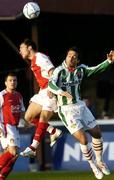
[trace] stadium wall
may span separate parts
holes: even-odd
[[[58,170],[66,170],[85,171],[89,171],[90,169],[89,165],[88,164],[82,155],[79,144],[68,132],[65,128],[60,121],[53,121],[51,122],[54,126],[58,127],[64,131],[63,135],[58,141],[56,145],[51,149],[49,145],[49,138],[50,137],[46,136],[44,141],[43,142],[43,158],[44,168],[43,170],[49,169]],[[111,170],[113,169],[114,159],[114,152],[113,154],[114,146],[114,120],[97,120],[101,127],[104,143],[104,151],[103,153],[104,157],[104,161],[107,163]],[[19,158],[16,163],[14,169],[14,171],[37,171],[41,170],[40,165],[35,159],[30,160],[32,159],[20,157]],[[20,131],[21,141],[21,150],[26,148],[31,142],[32,134],[33,134],[33,130],[29,130],[27,134],[22,127]],[[32,163],[32,165],[33,169],[30,169],[31,165],[30,163]],[[90,135],[89,137],[88,135],[89,141],[91,141]]]

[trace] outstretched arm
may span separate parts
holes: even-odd
[[[110,65],[111,64],[114,62],[114,50],[111,50],[109,54],[107,54],[107,59],[101,63],[96,66],[90,67],[84,67],[84,70],[85,76],[89,77],[89,76],[98,74],[104,72],[106,69],[107,71],[107,69]]]

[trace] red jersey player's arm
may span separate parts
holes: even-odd
[[[4,136],[5,132],[4,131],[4,126],[1,120],[1,117],[0,119],[0,138]]]

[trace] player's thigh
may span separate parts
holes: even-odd
[[[25,120],[30,121],[34,118],[38,117],[41,112],[42,108],[42,106],[36,103],[32,102],[29,104],[29,105],[25,114]]]
[[[79,112],[79,108],[75,107],[77,106],[72,105],[68,105],[66,106],[62,106],[58,108],[58,114],[63,123],[71,134],[73,134],[77,131],[83,128],[83,124],[81,122],[81,117],[80,113],[77,112]]]
[[[17,148],[16,147],[20,148],[20,137],[18,128],[15,126],[9,125],[11,124],[6,124],[6,138],[5,136],[2,140],[1,138],[1,144],[4,150],[5,149],[7,148],[8,150],[12,149],[11,150],[10,152],[15,155],[16,153],[17,155]]]
[[[79,130],[74,133],[73,134],[73,135],[75,138],[76,139],[82,144],[84,144],[84,145],[88,143],[87,135],[86,134],[83,128]]]
[[[7,150],[12,154],[14,155],[14,156],[19,154],[19,148],[16,146],[8,146]]]
[[[42,110],[42,112],[41,112],[39,121],[42,122],[48,122],[52,116],[53,115],[53,111]]]
[[[101,138],[102,137],[101,133],[101,129],[100,129],[99,125],[97,125],[93,128],[88,130],[89,133],[92,137],[97,138]]]
[[[85,107],[83,112],[82,115],[82,122],[85,130],[93,129],[97,124],[97,123],[94,116],[92,114],[90,110],[86,107]]]

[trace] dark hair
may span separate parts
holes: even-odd
[[[5,82],[9,76],[15,77],[13,76],[17,77],[15,73],[13,72],[9,72],[5,77]]]
[[[37,49],[36,43],[29,39],[26,39],[22,42],[26,45],[28,46],[26,47],[31,46],[34,51],[38,50]]]
[[[71,47],[67,50],[67,54],[69,51],[74,51],[78,53],[79,53],[79,51],[77,47],[75,46]]]

